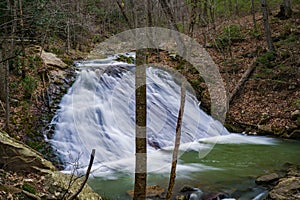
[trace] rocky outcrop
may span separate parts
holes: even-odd
[[[45,190],[49,191],[52,195],[51,195],[50,199],[63,199],[64,196],[66,199],[76,192],[77,192],[81,185],[83,180],[69,174],[64,174],[58,171],[53,171],[55,172],[49,172],[45,177]],[[101,200],[102,198],[97,194],[87,185],[85,185],[83,189],[79,194],[77,198],[81,200]],[[71,180],[71,185],[70,183]]]
[[[0,164],[1,168],[9,171],[20,172],[20,171],[25,172],[41,172],[42,169],[50,170],[54,171],[56,169],[55,168],[52,164],[52,163],[44,159],[39,153],[25,145],[15,140],[8,135],[0,132]]]
[[[283,178],[279,180],[278,184],[270,191],[269,195],[271,199],[278,199],[285,200],[296,199],[300,199],[300,177],[286,177],[288,178]]]
[[[41,57],[45,65],[61,68],[59,69],[65,69],[69,66],[65,63],[59,58],[54,54],[49,52],[45,52],[43,49],[41,52]]]
[[[266,187],[270,190],[269,194],[268,199],[272,199],[277,200],[277,199],[284,200],[296,199],[300,199],[300,166],[294,165],[290,165],[287,169],[280,172],[276,172],[271,174],[261,176],[261,177],[257,178],[256,183],[262,185]]]
[[[12,193],[24,193],[25,192],[27,196],[30,195],[36,199],[67,199],[71,195],[75,193],[79,189],[82,184],[83,180],[73,175],[68,174],[64,174],[56,170],[52,163],[44,159],[41,154],[32,149],[24,144],[11,138],[8,134],[0,132],[0,168],[3,170],[21,174],[34,173],[37,177],[39,173],[41,177],[40,180],[42,180],[39,187],[43,187],[43,191],[47,191],[47,194],[43,193],[31,194],[23,190],[25,189],[16,187],[20,184],[8,185],[3,184],[0,181],[0,189],[3,188],[11,194],[12,194],[9,188],[16,190],[16,191]],[[87,185],[85,185],[82,191],[76,198],[84,200],[88,199],[93,200],[101,200],[101,197],[97,194],[93,192],[91,188]]]

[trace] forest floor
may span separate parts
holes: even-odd
[[[234,97],[228,109],[225,125],[230,131],[250,134],[267,135],[276,135],[281,137],[299,139],[300,137],[300,116],[299,112],[300,106],[300,14],[299,9],[295,9],[293,18],[281,20],[274,16],[276,13],[270,16],[270,24],[275,51],[267,51],[262,22],[262,16],[257,15],[257,30],[254,30],[252,16],[248,16],[234,20],[228,20],[217,25],[215,29],[210,30],[206,32],[206,48],[216,65],[219,66],[219,70],[229,97],[248,68],[254,65],[255,69],[249,78]],[[164,64],[183,72],[195,90],[202,107],[206,112],[210,113],[210,98],[208,90],[204,81],[199,73],[189,65],[180,63],[179,58],[173,57],[167,52],[160,52],[160,64]],[[198,42],[202,45],[204,40],[202,31],[195,36]],[[153,54],[150,59],[150,62],[157,63],[157,55]]]
[[[297,6],[293,8],[294,14],[291,19],[281,20],[275,17],[276,11],[270,17],[270,23],[275,50],[274,52],[267,52],[261,16],[257,15],[257,31],[253,29],[252,17],[248,16],[235,20],[229,20],[216,24],[216,30],[211,29],[206,32],[207,39],[206,48],[217,65],[229,94],[232,92],[245,72],[250,66],[255,65],[255,70],[235,97],[229,106],[225,125],[232,132],[244,132],[249,134],[270,135],[276,135],[282,137],[300,139],[300,133],[300,10]],[[20,57],[18,68],[12,70],[10,87],[11,95],[11,116],[10,135],[26,143],[33,148],[44,154],[49,154],[49,146],[45,146],[42,132],[41,121],[51,119],[41,119],[41,108],[46,112],[45,100],[39,95],[44,94],[46,77],[43,78],[44,68],[39,57],[31,55],[35,54],[28,52],[28,57]],[[186,74],[191,84],[195,88],[203,109],[210,113],[210,102],[208,90],[203,80],[199,74],[190,68]],[[161,51],[160,55],[161,63],[182,70],[182,66],[178,64],[178,58],[173,58],[169,53]],[[6,174],[9,178],[0,180],[6,184],[16,184],[22,175]],[[195,31],[194,37],[201,45],[203,42],[203,33]],[[4,130],[4,112],[0,112],[0,130]],[[28,175],[30,179],[38,181],[39,177]],[[8,198],[7,194],[0,193],[0,197]],[[153,55],[149,61],[157,62]],[[1,102],[0,111],[5,109]],[[42,188],[34,188],[42,193]]]

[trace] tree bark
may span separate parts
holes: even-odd
[[[266,40],[269,51],[273,51],[274,49],[273,43],[271,37],[271,32],[269,24],[268,16],[268,12],[266,0],[261,0],[261,6],[263,17],[263,21],[265,33]]]
[[[135,90],[136,100],[136,140],[135,138],[136,146],[135,176],[134,195],[134,200],[145,200],[146,198],[147,169],[147,136],[146,132],[147,118],[147,109],[146,86],[146,67],[145,63],[146,57],[146,52],[145,48],[140,50],[137,50],[136,55]]]
[[[147,49],[136,49],[136,61],[135,84],[135,89],[136,109],[135,114],[136,120],[135,151],[136,152],[135,159],[135,174],[134,195],[133,200],[146,200],[147,172],[147,126],[147,101],[146,78],[146,57]],[[142,27],[144,22],[143,18],[147,19],[147,12],[144,6],[138,12],[135,8],[135,18],[142,17],[135,22],[136,27]],[[142,6],[146,5],[147,0],[143,0]],[[136,1],[135,6],[138,6]]]

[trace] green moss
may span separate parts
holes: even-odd
[[[33,194],[36,194],[35,188],[29,184],[25,183],[24,183],[22,187],[22,189]]]
[[[273,66],[277,64],[273,61],[275,61],[276,57],[277,56],[275,51],[269,51],[265,53],[264,53],[259,57],[258,57],[256,61],[257,61],[257,63],[261,66],[263,66],[263,68],[270,68],[275,67]]]
[[[68,57],[64,57],[63,56],[62,61],[68,65],[73,65],[74,61],[73,62],[72,58]]]
[[[292,105],[295,106],[299,106],[300,104],[300,99],[297,99],[293,101]]]
[[[134,63],[134,58],[130,56],[118,55],[117,59],[116,60],[118,61],[127,63],[132,64]]]

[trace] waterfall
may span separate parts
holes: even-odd
[[[77,79],[66,95],[62,98],[59,109],[52,122],[55,127],[55,133],[49,140],[53,148],[65,165],[65,171],[71,171],[74,167],[72,163],[77,163],[77,168],[84,170],[89,161],[91,149],[96,149],[95,159],[93,167],[94,173],[100,176],[119,171],[130,173],[134,172],[135,140],[135,85],[134,65],[113,61],[112,57],[104,60],[83,61],[77,63],[78,71]],[[173,74],[162,69],[149,66],[147,70],[147,116],[148,168],[149,172],[168,172],[175,138],[175,131],[180,102],[180,88]],[[200,109],[199,103],[190,88],[186,95],[185,111],[183,118],[181,144],[180,148],[182,152],[189,150],[194,150],[200,152],[208,152],[212,147],[215,139],[205,140],[209,138],[214,138],[223,135],[228,137],[229,133],[222,125]],[[199,164],[183,165],[179,163],[178,170],[191,170],[206,167]]]

